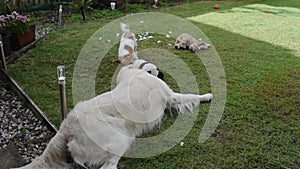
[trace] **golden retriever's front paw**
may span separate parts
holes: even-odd
[[[197,46],[199,45],[193,44],[189,47],[190,50],[194,52],[199,50],[200,48]]]

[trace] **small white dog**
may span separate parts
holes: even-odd
[[[133,63],[134,60],[138,59],[137,52],[137,44],[135,34],[132,32],[130,30],[128,25],[124,23],[120,23],[120,25],[122,32],[123,32],[121,37],[120,44],[118,51],[118,60],[121,64],[126,65]]]
[[[153,64],[142,59],[138,59],[133,62],[133,67],[137,69],[141,69],[144,70],[149,73],[163,80],[164,74],[158,69],[156,65]]]
[[[187,33],[183,33],[179,35],[176,40],[175,45],[174,45],[176,49],[185,49],[187,48],[193,51],[194,52],[200,50],[202,50],[210,48],[210,44],[206,43],[202,41],[199,41]]]
[[[119,73],[117,79],[117,86],[111,91],[104,93],[84,102],[79,102],[68,115],[61,125],[55,136],[51,139],[42,155],[33,160],[33,162],[20,169],[59,169],[67,167],[65,160],[66,151],[69,151],[75,162],[83,166],[101,166],[101,169],[116,169],[120,159],[129,148],[134,139],[146,132],[149,132],[161,123],[166,108],[178,110],[178,113],[193,112],[200,103],[212,100],[212,94],[199,95],[191,94],[182,94],[173,92],[166,83],[158,78],[139,69],[135,69],[131,64],[122,68]]]

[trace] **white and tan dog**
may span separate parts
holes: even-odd
[[[149,73],[161,79],[162,81],[164,77],[164,75],[157,67],[157,66],[152,63],[149,62],[142,59],[138,59],[133,62],[133,67],[139,69],[144,70]]]
[[[133,63],[134,60],[138,59],[137,52],[137,44],[135,34],[130,30],[128,25],[124,23],[121,23],[120,25],[122,32],[123,32],[121,37],[120,44],[118,51],[118,60],[121,64],[126,65]]]
[[[183,33],[179,35],[176,40],[175,45],[174,45],[176,49],[185,49],[187,48],[194,52],[200,50],[202,50],[210,48],[210,44],[206,43],[202,41],[200,41],[196,39],[187,33]]]
[[[69,151],[75,162],[84,166],[101,166],[101,169],[116,169],[120,159],[129,148],[134,139],[146,132],[149,132],[161,123],[166,108],[178,110],[178,113],[193,112],[201,102],[211,101],[212,94],[199,95],[191,94],[182,94],[173,92],[166,83],[154,76],[146,72],[129,65],[122,68],[119,73],[117,79],[117,86],[113,90],[97,96],[89,100],[78,103],[68,115],[62,123],[56,135],[51,139],[42,155],[33,160],[33,162],[20,169],[59,169],[67,167],[65,161],[66,151]]]

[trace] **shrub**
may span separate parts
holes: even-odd
[[[98,9],[94,10],[93,9],[92,16],[93,17],[97,19],[106,18],[113,16],[112,15],[112,11],[110,9],[96,10]],[[114,15],[117,16],[123,15],[122,14],[122,12],[120,10],[116,9],[114,11]]]
[[[1,15],[0,18],[0,33],[7,33],[26,32],[29,28],[30,23],[31,25],[30,19],[26,16],[20,15],[15,11],[11,13],[13,14]]]

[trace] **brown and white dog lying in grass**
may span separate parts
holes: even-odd
[[[134,68],[132,64],[124,67],[120,70],[117,79],[117,86],[112,90],[97,96],[89,100],[78,103],[68,115],[62,123],[56,135],[51,139],[42,155],[33,160],[33,162],[20,169],[59,169],[68,167],[65,161],[66,151],[70,153],[75,162],[83,166],[101,166],[101,169],[116,169],[121,156],[129,149],[135,138],[146,132],[150,132],[161,123],[165,109],[177,110],[178,113],[194,112],[201,102],[206,102],[212,100],[212,94],[208,93],[203,95],[189,94],[182,94],[173,92],[165,82],[154,76],[142,70]]]
[[[202,41],[200,41],[196,39],[187,33],[183,33],[179,35],[176,40],[175,45],[174,45],[176,49],[187,49],[187,48],[194,52],[200,50],[202,50],[210,48],[210,44],[206,43]]]
[[[118,51],[118,60],[121,64],[126,65],[133,63],[134,60],[138,59],[137,52],[137,44],[135,34],[130,30],[128,25],[124,23],[121,23],[120,25],[122,32],[123,32],[121,37],[120,44]]]

